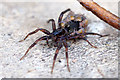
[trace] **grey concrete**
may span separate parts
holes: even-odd
[[[0,35],[0,65],[1,63],[0,70],[0,77],[11,78],[103,78],[101,77],[108,78],[114,78],[118,77],[118,38],[118,31],[102,21],[90,12],[86,10],[76,1],[71,1],[71,2],[63,0],[60,2],[58,2],[54,0],[56,2],[12,2],[0,3]],[[89,20],[88,31],[91,32],[96,32],[102,34],[109,34],[111,35],[103,38],[99,38],[98,36],[89,36],[88,39],[92,44],[98,47],[97,49],[93,48],[86,42],[82,40],[77,40],[77,42],[76,43],[68,42],[70,46],[69,49],[69,63],[71,71],[72,72],[67,71],[65,55],[64,56],[65,51],[64,48],[61,49],[57,58],[53,74],[49,73],[51,72],[52,63],[54,54],[56,48],[54,47],[50,48],[46,45],[40,45],[45,43],[47,42],[43,41],[38,44],[32,49],[31,49],[26,57],[21,61],[19,60],[24,54],[27,49],[35,40],[44,35],[46,35],[41,32],[39,32],[31,36],[26,40],[23,42],[17,42],[22,39],[30,32],[36,29],[37,28],[41,28],[41,27],[46,29],[52,31],[51,26],[51,24],[47,24],[46,21],[51,18],[53,18],[57,21],[58,16],[60,12],[66,9],[70,8],[76,13],[81,13],[85,15],[88,19]],[[112,12],[117,15],[118,11],[117,10],[117,2],[102,2],[103,0],[97,3],[101,5]],[[61,62],[58,61],[60,60]]]

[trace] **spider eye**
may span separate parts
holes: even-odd
[[[73,20],[74,20],[74,16],[70,16],[70,19]]]

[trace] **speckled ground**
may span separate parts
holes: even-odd
[[[100,78],[104,77],[105,78],[114,78],[118,77],[118,38],[118,31],[102,21],[95,16],[90,12],[86,10],[76,1],[66,2],[62,1],[60,2],[8,2],[0,3],[0,35],[0,65],[1,63],[0,70],[0,77],[3,78],[56,78]],[[35,40],[44,35],[41,31],[29,37],[26,41],[22,42],[17,42],[22,39],[30,32],[34,30],[39,27],[41,27],[51,31],[51,24],[47,24],[46,21],[51,18],[53,18],[57,21],[58,16],[60,12],[66,9],[70,8],[76,13],[82,13],[88,17],[89,23],[88,27],[89,27],[88,31],[91,32],[96,32],[102,34],[110,34],[110,36],[100,38],[97,36],[89,36],[88,39],[92,44],[98,47],[97,49],[93,48],[86,42],[82,40],[77,40],[77,42],[75,43],[69,42],[70,47],[69,48],[69,61],[71,72],[67,71],[65,55],[64,54],[65,51],[64,48],[61,49],[57,58],[53,74],[49,73],[51,72],[52,63],[54,54],[56,48],[54,47],[50,48],[46,45],[41,45],[45,43],[45,41],[41,42],[32,49],[29,52],[25,59],[21,61],[19,60],[24,54],[26,50]],[[117,15],[117,2],[111,3],[113,2],[104,2],[100,1],[102,2],[97,2],[101,5],[112,12]]]

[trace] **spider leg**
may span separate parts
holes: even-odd
[[[70,70],[68,62],[69,62],[68,59],[68,46],[66,41],[64,41],[63,44],[65,48],[66,52],[66,56],[67,64],[68,71],[70,72]]]
[[[70,36],[69,35],[68,40],[74,40],[80,37],[78,35],[76,36],[72,36],[74,35]]]
[[[70,11],[69,7],[68,9],[60,13],[60,15],[58,19],[58,25],[61,26],[61,22],[64,14],[69,11]]]
[[[54,19],[50,19],[46,22],[49,23],[51,20],[52,22],[52,28],[54,32],[56,29],[55,20]]]
[[[73,43],[77,42],[76,41],[75,37],[73,40]]]
[[[41,31],[46,34],[49,35],[51,33],[49,31],[45,29],[39,28],[40,29],[36,29],[35,31],[29,33],[24,39],[19,41],[20,42],[24,41],[27,37],[38,32],[39,31]]]
[[[92,45],[86,38],[81,38],[84,40],[89,43],[92,47],[97,48],[97,47]]]
[[[50,47],[48,40],[49,40],[47,37],[46,42],[49,47]]]
[[[97,47],[92,45],[85,37],[83,37],[79,34],[76,36],[71,36],[67,39],[71,39],[69,40],[74,39],[75,39],[79,38],[84,40],[89,43],[92,47],[97,48]]]
[[[52,75],[54,67],[57,56],[59,51],[62,47],[62,45],[59,45],[56,50],[53,60],[53,63],[51,73]]]
[[[30,49],[36,45],[39,41],[45,40],[49,37],[48,36],[44,36],[40,38],[35,41],[27,50],[22,58],[19,59],[22,60],[27,54]]]
[[[88,32],[84,34],[87,35],[97,35],[101,37],[109,36],[109,34],[105,35],[103,35],[96,33]]]

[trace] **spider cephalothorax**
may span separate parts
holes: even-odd
[[[53,71],[53,70],[56,58],[57,58],[57,55],[60,49],[64,46],[65,48],[65,52],[66,56],[67,64],[68,71],[70,71],[70,70],[68,62],[68,46],[67,41],[69,40],[82,39],[88,42],[92,47],[97,48],[91,44],[86,38],[86,35],[99,35],[101,37],[106,36],[108,35],[102,35],[95,33],[86,32],[86,29],[88,22],[85,16],[80,14],[75,14],[69,9],[66,10],[62,12],[61,13],[58,19],[58,28],[56,28],[56,25],[54,19],[51,19],[47,21],[49,24],[50,20],[52,23],[52,27],[53,31],[51,32],[48,31],[48,30],[40,28],[35,30],[36,31],[31,32],[22,40],[20,42],[25,40],[28,36],[33,34],[39,31],[41,31],[47,35],[42,37],[41,37],[34,42],[28,49],[24,55],[20,60],[22,60],[26,55],[30,49],[36,45],[39,41],[46,40],[47,45],[49,45],[48,40],[51,39],[52,39],[53,43],[54,41],[54,46],[57,47],[53,60],[53,64],[51,74]],[[70,12],[62,21],[63,15],[67,12],[70,11]]]

